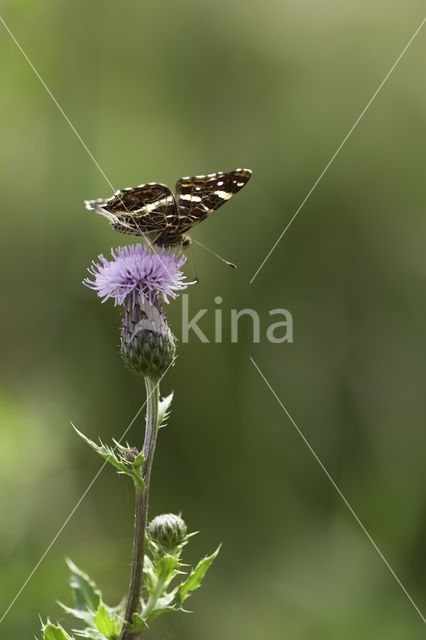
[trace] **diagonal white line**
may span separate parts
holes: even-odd
[[[5,611],[0,619],[0,624],[2,623],[22,593],[32,578],[71,519],[93,486],[105,467],[109,463],[105,461],[91,481],[88,486],[71,511],[59,529],[26,579]],[[174,363],[171,363],[161,377],[157,384],[141,406],[121,436],[118,441],[120,444],[146,405],[147,401],[158,386],[172,365]]]
[[[88,147],[71,121],[37,69],[34,65],[17,39],[3,18],[0,15],[0,21],[6,30],[30,67],[46,91],[69,126],[97,168],[106,181],[110,188],[115,192],[115,188],[106,174]],[[171,279],[174,281],[173,277],[170,273],[166,265],[147,236],[142,230],[136,218],[133,218],[142,236],[159,260]]]
[[[378,554],[414,608],[424,623],[426,623],[426,618],[418,607],[401,581],[364,525],[342,492],[307,439],[286,408],[257,364],[251,356],[250,360],[272,394],[298,433],[319,465],[334,488]]]
[[[97,168],[113,191],[116,190],[102,168],[99,164],[86,144],[83,140],[73,124],[44,80],[10,29],[2,17],[0,15],[0,21],[27,62],[39,80],[50,97],[65,120]]]
[[[94,477],[62,525],[38,561],[5,611],[0,619],[0,624],[2,623],[36,572],[57,540],[80,505],[81,504],[107,463],[105,462]]]
[[[294,221],[316,188],[355,129],[383,87],[422,28],[426,21],[426,16],[422,21],[405,46],[402,51],[389,70],[385,77],[380,84],[349,130],[336,150],[333,154],[323,170],[318,177],[292,217],[250,280],[250,284],[252,284]]]

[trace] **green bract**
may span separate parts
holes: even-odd
[[[126,367],[134,373],[157,380],[167,371],[174,362],[176,351],[176,341],[170,328],[161,312],[154,306],[137,304],[129,310],[124,311],[121,330],[120,353]]]

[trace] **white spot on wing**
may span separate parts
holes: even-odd
[[[150,203],[146,204],[143,208],[147,213],[150,213],[155,210],[160,206],[170,204],[172,203],[174,199],[173,196],[168,196],[164,198],[163,198],[152,203]]]
[[[183,200],[193,202],[191,201],[197,202],[201,202],[201,198],[202,197],[191,194],[182,194],[181,196],[180,194],[180,199]]]
[[[227,200],[232,197],[232,194],[225,191],[224,191],[219,190],[214,192],[215,194],[216,195],[224,200]]]

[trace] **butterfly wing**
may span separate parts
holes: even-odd
[[[147,183],[136,187],[119,190],[109,199],[90,200],[85,202],[86,208],[105,216],[110,222],[114,229],[119,232],[137,236],[146,236],[154,237],[160,233],[169,225],[177,223],[177,210],[174,196],[167,186],[159,183]]]
[[[182,178],[176,183],[176,201],[180,223],[181,232],[185,232],[193,226],[207,217],[211,212],[215,211],[246,185],[252,174],[250,169],[237,169],[232,171]]]

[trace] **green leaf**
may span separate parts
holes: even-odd
[[[149,574],[149,579],[146,584],[149,596],[148,600],[142,611],[142,617],[147,622],[154,617],[157,617],[155,613],[158,607],[162,609],[169,606],[174,600],[176,589],[171,593],[167,593],[167,589],[174,577],[180,573],[179,568],[181,565],[178,557],[166,554],[160,558],[157,563],[151,563],[150,571],[147,571],[148,563],[145,566],[145,575]]]
[[[107,462],[117,469],[119,474],[124,474],[132,478],[138,491],[143,491],[145,487],[145,484],[140,471],[140,467],[143,463],[144,457],[142,453],[139,454],[134,461],[128,461],[125,457],[125,451],[128,449],[115,441],[115,449],[118,449],[118,453],[111,447],[102,443],[101,440],[99,445],[92,441],[77,429],[73,423],[71,423],[77,434],[99,455]]]
[[[151,613],[150,617],[150,621],[153,620],[166,613],[169,613],[182,611],[183,610],[174,606],[168,606],[166,607],[158,607]]]
[[[95,612],[101,604],[101,593],[91,578],[77,567],[69,558],[66,561],[71,572],[70,585],[73,592],[76,610]]]
[[[170,414],[171,409],[171,405],[173,398],[173,392],[166,397],[160,400],[158,408],[158,420],[157,418],[158,429],[165,427]]]
[[[125,446],[123,445],[118,441],[113,438],[113,441],[116,449],[117,448],[119,450],[120,454],[124,454],[130,447],[129,443],[127,441]]]
[[[77,434],[97,453],[104,459],[115,467],[121,471],[126,471],[126,464],[117,456],[112,448],[104,444],[100,441],[99,445],[91,440],[81,432],[72,424],[73,427]]]
[[[73,637],[68,634],[61,625],[54,625],[48,620],[46,624],[42,628],[43,636],[44,640],[73,640]]]
[[[174,576],[175,570],[179,564],[179,558],[175,556],[166,554],[167,555],[162,556],[157,565],[156,570],[157,575],[159,580],[166,586],[170,578]]]
[[[115,640],[119,634],[122,626],[122,622],[118,615],[111,609],[101,602],[95,614],[94,621],[98,630],[109,640]]]
[[[146,554],[144,558],[144,565],[143,569],[144,573],[144,577],[148,593],[152,592],[157,582],[157,578],[154,565],[150,557]]]
[[[93,612],[86,610],[82,610],[70,607],[60,602],[58,602],[62,609],[69,615],[74,617],[79,620],[83,620],[85,622],[90,625],[93,624]]]
[[[187,579],[179,586],[177,599],[182,604],[189,596],[192,592],[200,587],[203,579],[208,570],[216,558],[220,550],[220,545],[213,554],[202,559],[192,571]]]
[[[157,600],[155,607],[152,611],[149,617],[150,621],[156,618],[165,613],[169,613],[173,612],[182,611],[181,607],[177,606],[176,600],[176,596],[178,588],[177,587],[170,592],[165,593],[162,597]]]

